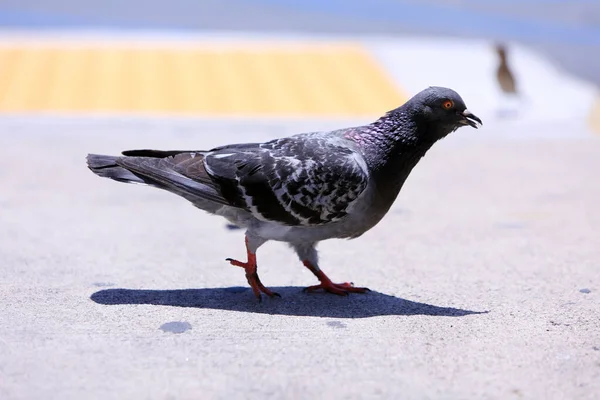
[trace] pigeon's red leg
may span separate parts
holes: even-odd
[[[319,280],[321,283],[318,285],[311,286],[303,289],[308,292],[312,292],[321,289],[325,290],[327,292],[333,293],[339,295],[347,295],[351,292],[356,293],[364,293],[371,290],[367,288],[361,287],[356,287],[351,283],[347,283],[349,282],[338,284],[334,283],[328,278],[324,272],[317,267],[313,265],[310,261],[304,260],[303,263]]]
[[[277,292],[273,292],[264,286],[260,280],[257,273],[257,269],[256,254],[251,251],[249,245],[247,236],[246,239],[246,245],[248,262],[242,262],[229,258],[225,261],[229,261],[232,265],[244,268],[246,273],[247,280],[253,291],[258,300],[262,301],[261,292],[265,294],[270,297],[275,297],[273,296],[281,297]]]

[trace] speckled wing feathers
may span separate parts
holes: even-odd
[[[357,153],[349,148],[333,142],[326,137],[314,134],[280,139],[261,144],[227,146],[205,153],[205,166],[208,173],[215,181],[224,197],[233,205],[249,211],[259,220],[274,221],[288,225],[317,225],[332,222],[343,218],[351,205],[368,185],[368,172],[365,163]]]
[[[248,211],[259,220],[272,221],[291,226],[307,226],[324,224],[338,220],[346,216],[352,204],[366,188],[369,179],[367,166],[361,155],[349,147],[339,136],[325,133],[315,133],[274,140],[266,143],[237,144],[219,147],[209,151],[186,152],[170,151],[138,150],[124,152],[125,157],[116,158],[118,164],[154,185],[177,193],[189,199],[199,198]]]

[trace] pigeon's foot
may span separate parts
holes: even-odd
[[[265,294],[270,297],[281,297],[279,294],[270,290],[263,285],[258,276],[257,271],[256,255],[248,251],[248,262],[242,262],[229,258],[225,259],[233,265],[244,268],[246,272],[246,276],[247,280],[259,302],[263,300],[262,299],[261,292]]]
[[[321,289],[327,292],[335,294],[345,296],[350,294],[348,293],[365,293],[371,290],[364,287],[356,287],[351,283],[348,282],[344,283],[334,283],[326,276],[324,272],[319,269],[314,267],[309,261],[303,261],[304,265],[315,274],[321,283],[318,285],[311,286],[304,289],[305,292],[313,292]]]
[[[311,286],[304,289],[305,292],[313,292],[322,289],[327,292],[332,293],[338,295],[346,296],[350,293],[366,293],[370,289],[362,287],[354,287],[352,283],[334,283],[330,281],[330,282],[326,284],[322,283],[318,285]]]

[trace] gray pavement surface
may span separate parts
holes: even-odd
[[[229,142],[259,140],[315,129],[346,126],[355,121],[294,121],[91,118],[52,118],[2,117],[0,121],[0,399],[218,399],[244,398],[547,399],[598,399],[600,395],[600,184],[600,139],[574,127],[538,129],[554,136],[529,136],[531,126],[506,138],[500,125],[478,131],[462,129],[438,144],[415,169],[389,215],[375,228],[357,240],[324,242],[320,247],[323,269],[335,280],[348,280],[374,289],[370,294],[345,297],[301,293],[301,288],[316,281],[283,244],[269,243],[258,254],[262,281],[284,296],[257,304],[240,270],[225,263],[225,257],[243,257],[243,233],[227,229],[225,221],[209,216],[171,194],[153,189],[99,179],[85,168],[86,152],[113,153],[130,148],[205,148]]]

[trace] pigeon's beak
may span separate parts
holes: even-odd
[[[470,126],[477,129],[482,125],[482,122],[480,118],[470,112],[470,111],[466,109],[462,112],[461,116],[463,117],[461,121],[460,122],[465,125],[469,125]]]

